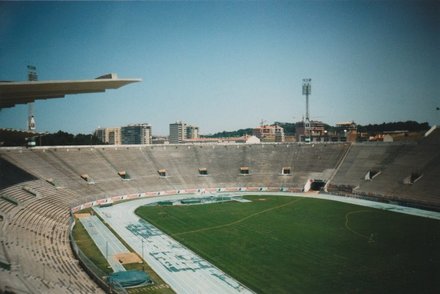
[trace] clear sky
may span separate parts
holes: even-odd
[[[301,120],[305,112],[305,99],[301,92],[302,78],[312,78],[312,94],[310,98],[310,117],[331,124],[342,121],[353,121],[362,124],[407,120],[440,124],[440,112],[435,108],[440,106],[440,1],[242,1],[218,1],[190,2],[0,2],[0,80],[26,80],[28,63],[36,66],[40,80],[92,79],[105,73],[114,72],[121,78],[141,78],[143,82],[96,94],[70,95],[63,99],[44,100],[34,103],[38,131],[63,131],[89,133],[98,127],[109,127],[146,122],[152,124],[154,135],[168,135],[169,124],[179,120],[199,126],[202,134],[258,126],[261,120],[289,122]],[[0,127],[26,128],[27,105],[0,110]]]

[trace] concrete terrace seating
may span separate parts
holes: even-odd
[[[333,191],[353,192],[355,194],[375,197],[385,200],[395,201],[409,205],[415,205],[432,209],[438,209],[440,205],[440,189],[438,182],[440,175],[440,130],[437,129],[426,138],[416,144],[376,143],[354,144],[333,179],[330,186]],[[370,169],[381,172],[371,180],[365,180],[365,176]],[[422,176],[412,184],[403,183],[413,173]]]
[[[426,144],[423,142],[414,146],[405,146],[394,160],[387,165],[382,174],[372,181],[365,182],[360,184],[359,192],[371,193],[381,195],[404,202],[413,202],[421,205],[434,206],[440,204],[440,188],[438,184],[438,180],[440,175],[440,145]],[[413,173],[418,174],[422,177],[412,184],[404,184],[404,179]]]
[[[0,190],[0,195],[4,195],[13,199],[14,199],[21,204],[23,204],[32,199],[36,198],[36,195],[34,195],[30,192],[25,189],[24,187],[26,187],[26,181],[25,183],[18,185],[13,186],[3,189]]]
[[[9,186],[11,186],[27,181],[37,179],[28,172],[22,169],[11,163],[7,160],[3,159],[4,154],[0,158],[0,190]]]
[[[336,175],[332,180],[332,184],[339,185],[349,185],[354,187],[358,186],[369,170],[373,170],[382,171],[391,161],[392,163],[394,157],[398,155],[404,146],[400,144],[367,143],[362,143],[360,144],[353,144],[343,163],[340,167]]]
[[[0,212],[7,214],[11,211],[17,206],[11,202],[4,199],[0,198]]]
[[[14,218],[9,220],[4,229],[6,233],[4,237],[5,246],[13,266],[19,266],[21,272],[25,273],[25,281],[32,286],[37,285],[39,292],[47,292],[53,289],[58,289],[62,292],[69,292],[74,293],[78,292],[87,293],[94,292],[96,287],[89,279],[87,275],[79,266],[72,255],[68,238],[69,210],[66,206],[60,205],[49,197],[43,199],[35,200],[24,209],[17,212]]]
[[[8,215],[8,219],[3,220],[2,237],[12,267],[10,271],[20,273],[22,282],[29,288],[42,292],[95,292],[96,286],[81,269],[72,254],[68,241],[69,207],[108,196],[152,191],[197,188],[243,186],[269,186],[302,187],[309,176],[325,175],[327,169],[333,170],[349,146],[340,144],[319,145],[283,144],[263,144],[259,145],[208,145],[128,146],[64,147],[24,149],[18,148],[0,148],[0,160],[2,171],[0,194],[9,195],[25,205],[15,205],[10,202],[0,198],[0,210]],[[281,170],[286,166],[291,168],[291,176],[281,176]],[[124,180],[117,174],[123,170],[130,175],[130,180]],[[249,175],[240,175],[240,169],[243,165],[249,168]],[[80,176],[86,174],[96,182],[91,185]],[[157,172],[164,168],[167,172],[166,177],[161,177]],[[199,168],[205,168],[208,175],[200,176]]]
[[[330,190],[340,193],[342,187],[349,187],[347,194],[374,195],[388,199],[402,199],[440,207],[440,195],[436,182],[440,174],[439,140],[430,136],[418,144],[292,144],[286,144],[166,145],[59,147],[26,149],[22,148],[0,148],[0,195],[9,195],[21,203],[16,205],[0,197],[0,213],[7,216],[1,223],[0,236],[12,266],[9,273],[0,272],[0,282],[8,281],[11,276],[20,278],[19,282],[38,292],[88,293],[100,291],[78,264],[73,255],[68,240],[69,210],[73,206],[106,197],[147,192],[204,188],[247,187],[288,187],[300,191],[308,179],[331,180]],[[402,180],[413,171],[420,172],[422,177],[410,185],[405,185]],[[379,175],[367,182],[364,178],[369,170],[381,171]],[[130,178],[124,179],[117,174],[121,172],[127,173]],[[290,173],[286,175],[281,174],[284,167],[290,169]],[[82,175],[90,177],[94,183],[85,181]],[[438,132],[433,132],[433,136],[438,136]]]
[[[173,145],[124,147],[104,146],[76,148],[53,148],[26,150],[19,152],[10,152],[5,155],[6,159],[28,170],[34,175],[42,179],[53,179],[57,186],[65,187],[83,195],[95,196],[114,195],[173,189],[239,186],[282,186],[302,188],[308,178],[326,179],[349,146],[343,144],[261,144],[257,145]],[[282,168],[286,166],[291,167],[291,175],[287,177],[280,176]],[[124,181],[118,174],[121,170],[130,174],[130,180]],[[240,175],[239,168],[244,166],[249,167],[249,176]],[[90,185],[80,177],[85,173],[96,182]],[[198,168],[206,168],[209,175],[201,177]],[[167,176],[161,178],[157,172],[161,169],[167,170]]]

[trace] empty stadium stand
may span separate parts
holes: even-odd
[[[168,190],[178,191],[208,188],[249,187],[267,187],[288,188],[292,191],[301,191],[309,179],[318,179],[328,183],[327,187],[330,192],[358,197],[380,197],[387,201],[397,201],[432,208],[440,207],[440,190],[436,181],[440,175],[439,133],[437,129],[421,142],[416,144],[349,144],[345,143],[297,144],[258,144],[254,145],[238,144],[214,145],[160,145],[39,147],[30,149],[20,148],[0,148],[0,195],[6,197],[0,197],[0,273],[0,291],[10,290],[19,293],[89,293],[102,291],[88,276],[75,259],[69,244],[69,220],[70,208],[88,202],[108,197]],[[412,184],[404,184],[404,179],[413,172],[420,173],[421,177]],[[380,171],[378,175],[366,181],[365,177],[369,170]],[[240,171],[243,166],[249,170],[245,175]],[[120,177],[123,170],[130,178]],[[158,171],[165,171],[166,176],[161,176]],[[201,177],[201,170],[205,171]]]
[[[440,187],[438,183],[440,176],[440,129],[436,128],[420,142],[408,144],[386,143],[375,143],[353,144],[328,188],[330,192],[370,198],[380,201],[396,202],[398,204],[430,209],[439,210],[440,200]],[[372,170],[376,173],[374,177],[366,179],[367,173]]]

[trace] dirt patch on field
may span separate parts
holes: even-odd
[[[264,198],[260,198],[257,200],[262,201],[266,201],[268,199]]]
[[[138,263],[142,263],[142,261],[140,257],[136,254],[131,252],[129,253],[122,253],[116,254],[114,255],[117,260],[122,264]]]

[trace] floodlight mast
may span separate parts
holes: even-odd
[[[306,115],[304,123],[305,130],[305,134],[308,138],[309,142],[310,140],[310,125],[309,106],[309,96],[311,93],[311,79],[309,78],[304,78],[303,81],[302,94],[306,96]]]
[[[35,103],[31,102],[28,105],[28,131],[31,132],[35,132],[36,128],[36,124],[34,116],[34,104]],[[37,81],[38,79],[37,70],[36,72],[36,67],[31,65],[27,65],[28,73],[28,81]],[[35,146],[35,138],[29,138],[28,142],[28,146]]]

